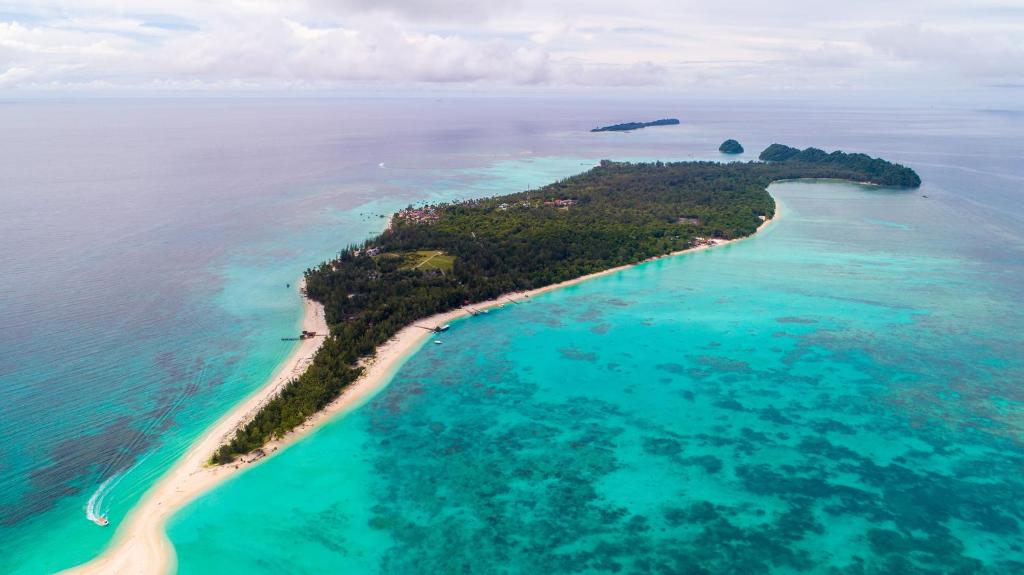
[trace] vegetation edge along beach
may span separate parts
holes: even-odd
[[[774,181],[813,178],[837,179],[896,187],[916,187],[921,181],[912,169],[860,154],[768,147],[786,158],[759,162],[625,163],[606,161],[587,172],[532,191],[458,203],[409,208],[398,213],[380,236],[342,251],[338,258],[306,272],[303,330],[330,335],[302,340],[273,380],[216,423],[143,498],[121,525],[117,537],[103,555],[71,572],[94,573],[167,571],[173,563],[173,549],[162,527],[176,510],[249,464],[295,440],[336,415],[356,407],[382,387],[405,360],[449,321],[618,271],[646,261],[749,238],[773,219],[777,208],[766,187]]]
[[[589,171],[535,190],[491,198],[405,209],[394,216],[389,227],[381,235],[342,252],[338,258],[306,272],[308,296],[324,305],[331,334],[307,371],[286,387],[210,458],[212,463],[225,464],[283,435],[329,404],[347,385],[358,379],[375,350],[406,326],[429,316],[487,301],[505,294],[529,290],[670,254],[715,241],[736,239],[754,233],[762,221],[772,218],[776,205],[766,190],[771,181],[806,178],[834,178],[890,186],[917,187],[921,180],[912,169],[868,156],[809,148],[802,150],[774,143],[761,154],[762,162],[732,162],[624,163],[605,161]]]

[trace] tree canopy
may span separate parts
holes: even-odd
[[[803,150],[776,143],[769,146],[760,154],[759,159],[770,162],[800,163],[834,167],[838,170],[847,170],[851,173],[860,173],[867,176],[864,181],[881,185],[901,187],[918,187],[921,183],[920,177],[913,169],[878,158],[873,158],[865,154],[836,151],[829,153],[817,148],[810,147]]]
[[[323,304],[331,333],[304,374],[293,380],[213,455],[212,462],[225,463],[287,432],[330,403],[361,374],[360,360],[372,356],[376,348],[415,320],[511,292],[540,287],[695,246],[701,237],[731,239],[750,235],[775,212],[775,202],[765,188],[774,180],[805,178],[836,178],[892,185],[894,180],[920,183],[912,170],[859,154],[827,153],[812,148],[802,151],[775,144],[761,155],[781,159],[768,162],[730,162],[630,163],[605,161],[591,170],[535,190],[496,197],[408,209],[396,214],[389,229],[363,244],[343,250],[337,258],[306,271],[307,296]]]
[[[671,125],[676,125],[680,124],[680,120],[673,118],[668,118],[647,122],[630,122],[595,128],[590,131],[593,132],[618,131],[630,131],[640,129],[647,127]]]
[[[737,140],[733,139],[728,139],[722,143],[719,147],[719,151],[723,153],[730,154],[740,154],[744,152],[744,148],[742,146]]]

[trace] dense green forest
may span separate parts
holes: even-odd
[[[307,296],[324,304],[331,333],[305,373],[291,382],[212,457],[214,463],[224,463],[263,445],[270,438],[279,437],[334,400],[361,372],[359,361],[406,326],[421,318],[514,291],[536,288],[691,247],[702,238],[737,238],[753,234],[764,218],[773,216],[776,204],[765,188],[775,180],[806,178],[835,178],[889,185],[920,181],[913,170],[858,154],[826,154],[827,161],[805,151],[779,159],[773,145],[769,162],[602,163],[589,171],[536,190],[492,198],[406,209],[394,216],[389,229],[363,245],[343,250],[337,259],[306,271]]]
[[[719,150],[720,152],[728,154],[740,154],[744,152],[744,148],[742,146],[737,140],[733,139],[726,140],[720,145]]]
[[[922,182],[914,170],[879,158],[872,158],[864,154],[836,151],[828,153],[820,149],[811,147],[801,150],[780,144],[772,144],[760,154],[759,159],[770,162],[776,162],[813,164],[817,166],[831,166],[839,169],[862,173],[869,177],[866,181],[883,185],[905,187],[918,187]]]
[[[649,127],[671,125],[676,125],[680,124],[680,120],[673,118],[667,118],[648,122],[630,122],[595,128],[590,131],[593,132],[618,131],[630,131]]]

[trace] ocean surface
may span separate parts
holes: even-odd
[[[513,193],[582,171],[600,159],[724,159],[715,150],[726,137],[741,140],[750,159],[771,142],[861,151],[909,164],[926,182],[919,191],[897,191],[828,182],[786,182],[771,186],[783,216],[756,237],[730,246],[647,264],[453,325],[443,342],[414,354],[382,392],[357,411],[204,496],[173,518],[169,529],[182,573],[380,572],[871,573],[907,572],[1019,573],[1024,566],[1024,228],[1024,113],[1002,110],[847,108],[742,102],[450,99],[391,100],[151,100],[0,103],[0,390],[0,573],[48,573],[92,557],[114,536],[85,519],[89,505],[116,523],[192,440],[231,406],[259,387],[288,353],[300,312],[294,285],[302,270],[381,229],[382,215],[411,203]],[[683,125],[625,133],[589,134],[594,124],[676,115]]]

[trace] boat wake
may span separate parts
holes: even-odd
[[[85,515],[88,520],[100,526],[106,526],[109,522],[107,515],[109,511],[110,504],[107,498],[111,493],[131,471],[140,465],[143,461],[149,457],[150,453],[141,458],[132,466],[126,467],[115,473],[102,482],[96,490],[90,497],[85,507]]]
[[[84,509],[86,518],[90,521],[100,526],[106,526],[109,522],[107,515],[110,505],[107,499],[110,494],[131,471],[138,467],[155,452],[148,452],[132,464],[125,463],[133,449],[144,444],[145,437],[149,432],[168,418],[172,412],[182,404],[189,394],[189,390],[194,388],[204,380],[208,367],[204,364],[201,369],[196,372],[190,385],[183,387],[177,398],[173,401],[123,448],[119,450],[117,454],[99,473],[101,477],[120,466],[120,469],[112,474],[104,480],[90,497]]]
[[[108,520],[104,511],[104,506],[106,497],[117,484],[124,475],[124,473],[118,472],[103,481],[87,502],[85,509],[86,518],[97,525],[104,526],[108,524]]]

